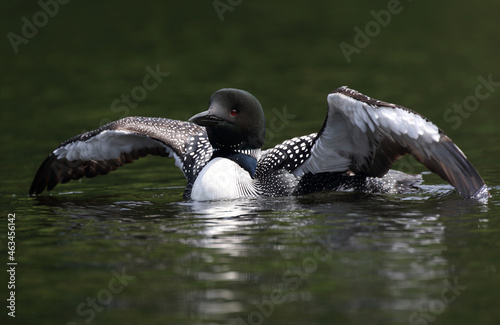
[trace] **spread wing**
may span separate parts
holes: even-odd
[[[29,194],[39,194],[46,189],[50,191],[59,183],[64,183],[84,177],[92,177],[106,174],[125,164],[147,155],[157,155],[165,157],[175,157],[176,165],[182,170],[188,181],[194,181],[198,173],[209,160],[212,153],[212,148],[208,140],[205,128],[190,122],[179,121],[161,118],[127,117],[105,125],[98,129],[78,135],[64,142],[48,156],[39,168],[32,183]]]
[[[405,154],[410,154],[429,169],[457,188],[458,192],[465,198],[488,195],[484,182],[479,174],[459,148],[434,124],[415,112],[403,107],[373,99],[346,87],[340,87],[328,96],[328,115],[312,147],[310,157],[292,173],[298,176],[310,173],[351,171],[356,174],[381,177],[388,172],[393,163]]]

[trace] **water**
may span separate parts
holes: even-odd
[[[64,5],[15,53],[6,36],[1,43],[1,98],[2,185],[0,201],[6,220],[9,213],[16,214],[16,319],[7,316],[6,307],[0,315],[1,323],[40,324],[493,324],[498,322],[499,250],[498,112],[500,97],[496,83],[477,92],[482,80],[500,80],[497,56],[498,2],[486,1],[479,6],[463,1],[448,3],[402,2],[387,24],[372,31],[368,41],[347,59],[339,45],[343,42],[355,46],[356,26],[363,30],[383,10],[389,10],[387,2],[329,3],[241,2],[219,16],[211,1],[195,4],[178,2],[142,3],[123,2],[83,3],[74,1]],[[409,159],[395,166],[404,171],[423,174],[425,181],[420,192],[406,195],[372,195],[356,193],[324,193],[301,197],[198,203],[181,199],[185,181],[171,160],[149,156],[104,177],[71,182],[35,199],[26,195],[34,173],[47,154],[66,138],[127,115],[160,116],[184,120],[205,108],[210,94],[223,86],[247,89],[261,100],[269,123],[274,118],[277,124],[268,123],[267,148],[290,137],[318,131],[324,119],[327,93],[344,84],[374,97],[407,106],[430,118],[460,146],[491,188],[492,198],[486,202],[463,201],[450,186]],[[4,36],[11,32],[22,34],[23,16],[30,20],[41,8],[36,2],[5,5],[0,25]],[[8,260],[6,221],[0,234],[0,256]],[[2,279],[2,299],[8,299],[6,271]],[[149,79],[145,89],[145,76],[158,69],[157,79]],[[282,111],[291,115],[286,121],[276,120]],[[458,114],[453,106],[464,106]]]

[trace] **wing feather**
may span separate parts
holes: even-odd
[[[161,118],[129,117],[105,125],[98,129],[78,135],[64,142],[47,157],[39,168],[30,187],[29,194],[39,194],[46,189],[50,191],[59,183],[64,183],[84,177],[93,177],[106,174],[124,165],[147,155],[156,155],[166,157],[175,157],[178,165],[188,179],[193,179],[210,158],[211,152],[211,147],[204,128],[193,123]]]
[[[429,169],[457,188],[458,192],[466,199],[487,193],[486,187],[480,175],[457,146],[434,124],[417,113],[404,107],[374,99],[346,87],[340,87],[328,96],[328,114],[326,120],[313,145],[310,158],[293,172],[298,176],[306,173],[339,172],[349,171],[370,176],[381,177],[387,173],[394,162],[406,154],[410,154]]]

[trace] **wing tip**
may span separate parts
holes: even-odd
[[[413,152],[414,156],[431,171],[435,173],[455,187],[458,193],[465,199],[483,199],[490,196],[488,189],[484,181],[478,172],[459,147],[455,145],[451,139],[443,135],[439,142],[434,143],[430,148],[430,152],[423,156]]]
[[[471,169],[470,173],[459,175],[459,179],[455,186],[460,195],[465,199],[475,199],[479,200],[484,199],[490,197],[490,195],[487,186],[479,174],[469,162],[469,164]]]
[[[470,199],[481,200],[486,200],[491,197],[491,193],[490,195],[487,185],[486,187],[486,184],[483,184],[479,190],[477,190],[475,194],[470,197]]]
[[[37,171],[33,180],[30,187],[29,192],[28,191],[29,196],[36,196],[40,194],[47,188],[49,188],[49,184],[50,172],[51,166],[54,159],[54,155],[50,154],[42,163]],[[53,187],[47,190],[49,190],[53,188]]]
[[[463,174],[461,178],[457,183],[454,184],[450,182],[453,186],[454,185],[457,191],[462,197],[464,199],[482,200],[491,197],[487,186],[480,177],[476,178],[466,179]]]

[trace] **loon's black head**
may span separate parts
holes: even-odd
[[[214,93],[210,98],[208,111],[200,113],[190,118],[189,121],[206,127],[210,142],[215,149],[231,149],[235,150],[258,149],[262,147],[265,137],[265,119],[262,107],[258,100],[254,96],[247,92],[239,89],[225,88]]]

